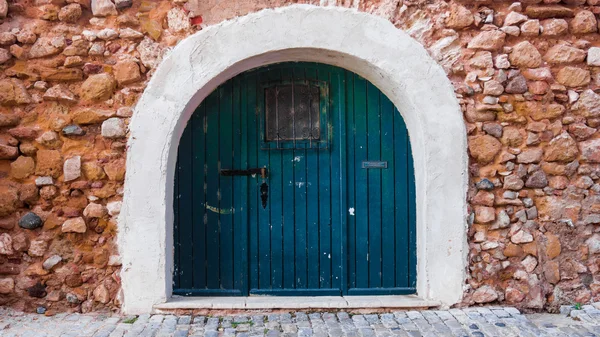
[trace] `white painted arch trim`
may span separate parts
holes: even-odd
[[[467,143],[462,114],[450,82],[441,68],[418,42],[382,18],[348,9],[302,5],[265,10],[206,28],[180,42],[160,64],[137,105],[131,123],[123,208],[119,220],[118,242],[123,264],[122,270],[123,312],[133,314],[150,312],[154,304],[165,303],[172,294],[173,247],[173,183],[179,139],[190,116],[202,100],[223,82],[246,70],[267,64],[285,61],[312,61],[338,66],[359,74],[378,87],[399,109],[408,129],[414,156],[417,207],[417,290],[419,297],[451,305],[461,300],[465,278],[467,245],[466,235]]]

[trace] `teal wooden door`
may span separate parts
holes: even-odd
[[[414,184],[411,153],[406,128],[400,115],[391,102],[374,86],[354,73],[336,67],[310,63],[284,63],[248,71],[226,82],[205,99],[192,116],[180,140],[175,180],[174,215],[175,252],[174,293],[181,295],[212,296],[271,295],[332,295],[407,294],[415,292],[416,272],[414,217]]]

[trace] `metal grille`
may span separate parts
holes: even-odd
[[[266,128],[265,137],[267,142],[314,141],[319,141],[321,137],[319,109],[320,111],[320,91],[318,86],[307,84],[286,84],[265,88]]]

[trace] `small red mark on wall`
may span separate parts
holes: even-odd
[[[191,18],[191,21],[192,25],[200,25],[203,21],[202,17],[201,16],[198,16]]]

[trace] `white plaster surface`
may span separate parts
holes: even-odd
[[[466,235],[467,143],[462,114],[450,82],[441,67],[435,63],[419,43],[384,19],[349,9],[296,5],[272,10],[265,10],[206,28],[180,42],[160,64],[137,105],[131,123],[124,200],[119,220],[118,243],[123,262],[122,274],[123,311],[128,314],[149,313],[155,304],[165,303],[171,297],[173,264],[173,180],[179,139],[191,114],[201,101],[220,84],[242,72],[262,65],[286,61],[313,61],[346,68],[366,78],[391,99],[405,120],[412,145],[415,169],[417,214],[417,291],[420,298],[450,305],[460,300],[465,279],[467,244]]]

